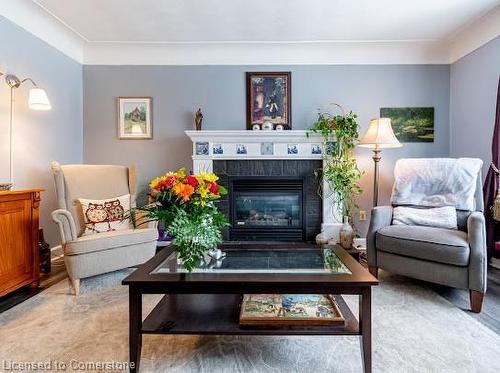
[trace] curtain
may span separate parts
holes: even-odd
[[[489,260],[493,256],[500,258],[500,250],[495,249],[495,241],[497,240],[496,223],[492,216],[491,209],[495,199],[497,190],[499,186],[498,181],[499,176],[495,171],[491,165],[490,167],[483,186],[484,201],[487,237],[488,256]],[[492,142],[492,164],[498,169],[500,169],[500,79],[499,79],[497,95],[496,114],[494,130]]]

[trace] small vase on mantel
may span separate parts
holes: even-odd
[[[351,249],[353,245],[354,239],[354,230],[350,224],[349,221],[349,216],[344,216],[343,219],[343,224],[341,228],[339,233],[340,245],[342,247],[345,249]]]

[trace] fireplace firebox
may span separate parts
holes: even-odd
[[[305,208],[304,179],[288,177],[236,177],[229,179],[230,195],[230,209],[229,213],[231,226],[230,231],[230,239],[240,241],[305,241]]]

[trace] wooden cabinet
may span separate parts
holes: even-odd
[[[39,266],[38,243],[40,188],[30,190],[0,191],[0,297],[27,284],[37,288],[39,284]]]

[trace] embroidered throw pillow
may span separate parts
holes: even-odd
[[[102,200],[80,199],[78,200],[82,207],[82,210],[85,223],[85,230],[84,235],[99,233],[118,230],[122,230],[131,228],[131,223],[129,218],[130,206],[130,193],[119,197]]]

